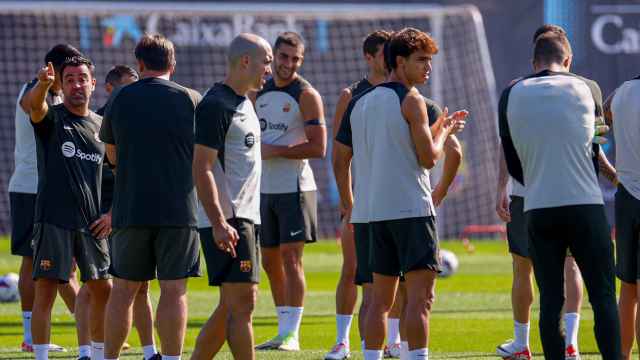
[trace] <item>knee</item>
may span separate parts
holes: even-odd
[[[88,292],[93,296],[98,296],[105,299],[108,297],[111,290],[111,284],[109,280],[93,280],[87,282]]]
[[[343,262],[341,278],[345,281],[348,281],[353,282],[356,276],[356,263],[353,261],[345,261]]]
[[[416,295],[414,294],[408,297],[407,306],[407,311],[410,313],[428,313],[430,312],[435,301],[435,295],[433,291],[428,292]]]
[[[181,279],[179,280],[170,280],[160,281],[160,286],[161,296],[164,296],[172,298],[178,298],[182,297],[186,295],[186,279]]]
[[[257,299],[257,290],[254,285],[252,289],[241,292],[239,292],[234,296],[233,301],[225,302],[224,303],[222,310],[228,310],[231,316],[235,318],[250,318],[254,310]]]
[[[379,313],[377,314],[384,313],[388,313],[391,309],[393,305],[394,301],[393,297],[389,296],[374,296],[369,303],[368,309],[372,312]]]
[[[289,269],[296,268],[302,268],[302,258],[300,253],[294,249],[283,249],[281,253],[283,263],[284,267]]]

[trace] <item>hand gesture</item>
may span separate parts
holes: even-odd
[[[239,236],[236,230],[224,219],[221,223],[213,226],[214,240],[216,244],[219,249],[228,253],[234,258],[236,257],[236,252],[235,248],[239,239]]]
[[[39,81],[45,84],[50,85],[54,82],[55,78],[55,71],[51,62],[47,62],[47,66],[43,67],[39,70],[37,75],[38,81]]]
[[[506,222],[510,222],[511,220],[509,208],[509,203],[506,188],[504,188],[498,192],[497,196],[496,207],[496,211],[501,220]]]
[[[445,107],[443,112],[437,120],[437,122],[441,124],[442,128],[450,134],[455,134],[462,131],[466,124],[466,119],[470,113],[466,110],[460,110],[455,112],[451,115],[448,114],[448,107]]]
[[[90,229],[95,238],[100,239],[107,238],[111,234],[112,228],[112,219],[111,212],[107,212],[109,213],[104,214],[94,222],[90,225]]]

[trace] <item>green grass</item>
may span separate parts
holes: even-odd
[[[456,252],[460,261],[460,270],[451,278],[438,280],[436,301],[431,322],[430,354],[432,358],[484,359],[493,357],[494,347],[512,336],[512,319],[510,299],[511,265],[505,242],[499,241],[475,242],[476,251],[469,255],[459,242],[444,242],[442,247]],[[322,359],[323,354],[332,346],[335,339],[334,305],[335,286],[340,273],[341,259],[339,245],[334,241],[325,241],[307,247],[305,251],[305,267],[308,289],[301,332],[301,345],[304,350],[300,353],[260,352],[257,359]],[[189,314],[188,331],[185,343],[185,352],[190,353],[199,330],[219,300],[217,290],[207,286],[206,277],[189,281]],[[19,303],[0,304],[0,359],[30,359],[33,355],[15,352],[22,339],[22,331]],[[277,324],[265,274],[263,274],[254,322],[256,341],[261,343],[276,334]],[[52,341],[75,351],[76,345],[74,322],[64,305],[58,299],[53,312]],[[580,349],[585,359],[599,358],[593,335],[593,316],[586,300],[583,307],[580,336]],[[0,239],[0,274],[17,270],[19,258],[9,255],[9,245],[7,239]],[[534,307],[531,343],[533,352],[542,358],[537,328],[537,300]],[[134,329],[128,341],[134,348],[124,353],[120,359],[141,359],[138,339]],[[356,322],[354,318],[351,336],[355,359],[361,359]],[[53,358],[74,359],[74,353],[52,354]],[[154,304],[158,297],[158,287],[155,283],[152,288],[152,297]],[[217,358],[232,359],[226,347]]]

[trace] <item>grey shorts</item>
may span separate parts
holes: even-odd
[[[304,242],[309,243],[317,241],[317,200],[316,191],[309,191],[305,192],[301,192],[278,194],[261,194],[261,201],[260,206],[261,210],[260,243],[262,247],[276,247],[283,243]]]
[[[110,272],[114,277],[134,281],[147,281],[156,278],[160,280],[174,280],[200,276],[200,265],[198,231],[191,227],[126,227],[119,229],[114,229],[110,243],[111,247],[112,261]]]
[[[519,196],[510,196],[511,200],[509,205],[509,209],[511,217],[511,221],[507,225],[507,239],[510,253],[529,258],[529,247],[528,236],[524,213],[524,198]]]
[[[370,222],[371,237],[372,241],[371,248],[371,272],[389,276],[399,276],[417,270],[428,270],[440,272],[438,240],[434,216],[425,217],[411,218],[374,222]]]
[[[628,283],[636,283],[640,277],[640,266],[639,268],[640,249],[639,245],[640,239],[640,199],[636,198],[626,190],[622,184],[619,184],[615,197],[616,240],[616,274],[619,279]]]
[[[35,223],[32,243],[34,252],[33,271],[34,279],[44,278],[51,279],[56,279],[61,282],[68,282],[72,271],[74,257],[81,273],[81,280],[85,282],[91,280],[106,279],[110,278],[108,271],[110,263],[107,239],[97,239],[87,230],[69,230],[45,223]]]
[[[254,225],[250,220],[235,218],[228,220],[229,224],[238,232],[239,240],[236,249],[236,257],[234,258],[228,253],[219,249],[215,244],[212,229],[211,227],[203,228],[198,229],[205,259],[207,266],[207,270],[210,286],[219,286],[225,283],[258,283],[260,273],[259,246],[256,237],[256,233]]]

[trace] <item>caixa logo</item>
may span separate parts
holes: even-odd
[[[596,18],[591,27],[591,36],[593,43],[597,49],[606,54],[631,54],[640,53],[640,29],[625,26],[625,24],[622,16],[615,14],[603,14]]]
[[[80,149],[76,149],[74,142],[67,141],[62,144],[61,148],[63,156],[69,158],[76,157],[82,160],[90,161],[98,163],[102,162],[102,157],[99,153],[94,153],[90,154],[82,152]]]

